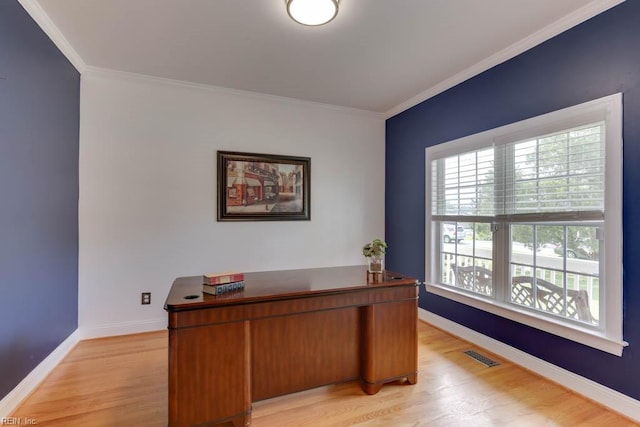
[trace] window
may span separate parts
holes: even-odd
[[[431,292],[618,355],[626,344],[622,339],[622,97],[618,94],[432,147],[426,149],[427,227],[427,289]]]

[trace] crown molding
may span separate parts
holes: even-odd
[[[454,75],[400,104],[384,113],[385,118],[388,119],[469,79],[526,51],[611,8],[626,0],[595,0],[570,14],[563,17],[540,30],[511,45],[505,49],[490,56],[468,68]]]
[[[169,86],[173,86],[212,92],[224,95],[231,95],[250,99],[281,103],[313,108],[320,108],[337,112],[367,117],[380,120],[385,120],[384,113],[310,101],[256,92],[228,88],[179,80],[121,71],[91,66],[86,66],[82,75],[82,79],[103,78],[121,80],[138,81],[143,83]]]
[[[58,28],[49,17],[36,0],[17,0],[21,5],[38,25],[78,71],[82,74],[87,66],[80,56],[71,45]]]
[[[516,56],[589,19],[621,3],[626,0],[594,0],[585,6],[491,56],[456,74],[383,113],[308,101],[260,93],[187,82],[165,78],[161,78],[88,66],[41,7],[37,0],[17,0],[21,5],[80,73],[90,72],[95,73],[100,71],[109,73],[114,76],[142,79],[161,83],[201,89],[256,98],[322,108],[380,119],[388,119],[487,70]]]

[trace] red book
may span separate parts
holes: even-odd
[[[230,283],[235,282],[244,281],[244,274],[239,272],[226,272],[224,273],[214,273],[204,274],[203,277],[204,284],[209,285],[217,285]]]

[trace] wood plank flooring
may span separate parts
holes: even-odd
[[[626,418],[468,343],[420,321],[418,326],[419,340],[419,376],[417,385],[386,384],[378,394],[370,396],[364,394],[356,382],[324,387],[253,403],[252,427],[347,426],[430,426],[602,426],[613,427],[638,425]],[[167,426],[167,332],[150,333],[90,340],[79,343],[36,390],[13,414],[26,424],[27,418],[42,426]],[[501,363],[489,368],[462,353],[470,348]]]

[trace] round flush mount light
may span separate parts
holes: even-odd
[[[285,0],[286,4],[287,12],[293,20],[303,25],[312,26],[317,26],[325,24],[334,19],[338,12],[339,0]]]

